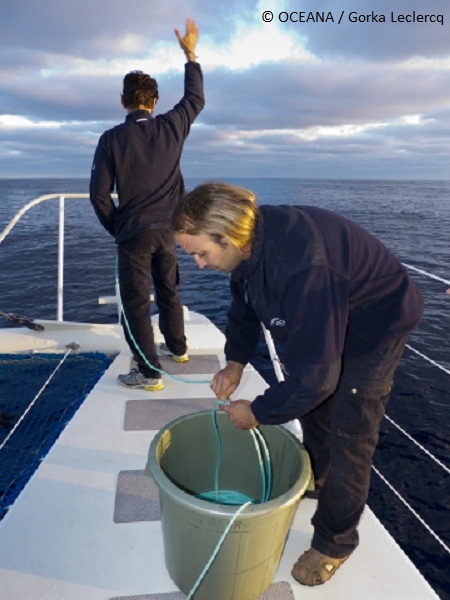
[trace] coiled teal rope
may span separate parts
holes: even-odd
[[[214,480],[215,486],[213,491],[201,493],[197,495],[198,498],[219,504],[232,505],[241,505],[245,503],[255,504],[268,501],[271,492],[272,482],[272,464],[267,444],[262,434],[257,428],[249,430],[253,438],[256,451],[258,457],[259,469],[261,474],[262,488],[261,499],[251,498],[240,492],[233,490],[219,490],[219,472],[221,460],[221,441],[220,434],[217,422],[217,408],[221,401],[216,401],[212,410],[212,421],[218,444],[218,456],[215,469],[215,476]]]

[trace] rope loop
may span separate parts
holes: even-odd
[[[272,485],[272,463],[268,447],[263,435],[257,428],[249,430],[253,438],[261,476],[262,487],[261,498],[259,499],[252,498],[240,492],[233,490],[220,490],[219,485],[219,474],[222,455],[222,444],[217,419],[217,411],[218,407],[222,402],[218,400],[214,403],[212,410],[212,422],[217,441],[217,458],[214,479],[214,490],[198,494],[197,498],[218,504],[233,505],[239,506],[245,503],[257,504],[269,501]]]

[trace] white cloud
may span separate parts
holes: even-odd
[[[24,165],[40,174],[86,174],[99,133],[125,117],[118,98],[124,73],[137,68],[157,76],[160,88],[159,112],[169,109],[181,95],[184,58],[172,28],[182,29],[185,16],[195,17],[200,28],[199,57],[205,75],[206,107],[191,132],[182,161],[187,173],[217,174],[247,171],[252,174],[306,176],[328,171],[357,177],[364,173],[417,173],[448,178],[450,119],[450,39],[447,22],[445,27],[383,27],[373,24],[318,24],[280,23],[276,18],[279,11],[326,10],[336,11],[336,0],[321,0],[320,6],[292,0],[238,0],[206,5],[202,0],[175,0],[170,4],[146,5],[137,0],[129,0],[126,11],[118,0],[80,0],[76,3],[60,0],[17,0],[0,17],[0,154],[9,160],[2,160],[0,177],[20,172]],[[361,13],[371,11],[371,0],[343,0],[339,6],[344,11],[356,6]],[[449,0],[427,0],[427,11],[445,9]],[[260,15],[265,9],[274,11],[274,22],[264,24]],[[409,0],[395,0],[395,10],[411,11]],[[377,11],[387,11],[393,0],[377,0]]]
[[[319,61],[309,52],[293,37],[285,34],[278,28],[273,27],[268,31],[265,24],[258,24],[251,27],[244,23],[239,23],[231,41],[221,46],[217,46],[210,42],[206,44],[204,53],[205,65],[209,67],[224,67],[233,70],[244,69],[267,62],[279,62],[285,60],[315,63]]]
[[[34,122],[27,118],[23,116],[17,115],[0,115],[0,130],[4,130],[9,129],[9,130],[20,129],[32,129],[30,128],[39,129],[39,128],[44,129],[54,128],[57,129],[62,127],[64,123],[57,121],[42,121]]]

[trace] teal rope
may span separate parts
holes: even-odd
[[[120,291],[120,287],[118,277],[118,260],[116,256],[115,267],[115,273],[116,287],[118,295],[119,308],[129,335],[133,343],[139,354],[147,366],[152,369],[157,371],[161,374],[171,377],[172,379],[191,384],[210,384],[210,380],[191,380],[167,372],[151,364],[143,353],[132,334],[126,315],[124,311]]]
[[[259,501],[250,498],[244,494],[238,492],[226,490],[219,490],[219,470],[221,459],[221,442],[220,433],[217,422],[217,407],[220,401],[216,401],[213,407],[212,414],[213,425],[218,442],[218,458],[216,462],[214,482],[215,482],[215,488],[213,492],[208,492],[197,495],[197,498],[222,504],[235,505],[240,505],[225,529],[220,538],[216,547],[207,563],[197,579],[186,600],[191,600],[209,569],[219,552],[228,534],[237,518],[244,510],[248,505],[260,503]],[[261,502],[268,501],[271,492],[272,482],[272,465],[267,444],[261,432],[257,429],[253,429],[249,431],[253,438],[259,461],[262,480],[262,497]],[[262,447],[264,456],[260,453]]]
[[[191,600],[198,587],[205,576],[211,565],[215,559],[224,541],[236,519],[251,502],[247,502],[240,506],[228,524],[221,537],[213,553],[205,566],[187,597],[187,600]]]
[[[216,463],[214,481],[214,491],[206,492],[197,495],[197,498],[212,502],[219,504],[234,505],[241,505],[248,502],[255,504],[268,501],[271,492],[272,484],[272,465],[269,451],[265,440],[258,428],[249,430],[253,438],[258,459],[261,476],[262,488],[261,499],[259,500],[249,497],[243,493],[232,490],[219,490],[219,472],[221,460],[221,441],[220,434],[217,422],[217,408],[221,401],[216,401],[213,407],[212,414],[212,421],[217,440],[217,451],[218,457]],[[262,447],[263,453],[261,452]]]
[[[253,438],[258,455],[262,482],[262,502],[268,501],[270,496],[272,485],[272,463],[267,444],[259,429],[251,429],[250,432]],[[261,454],[261,447],[264,453],[264,458]]]

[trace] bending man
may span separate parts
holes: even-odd
[[[311,548],[300,557],[291,572],[301,584],[316,585],[325,582],[358,546],[358,526],[368,495],[372,459],[394,374],[410,332],[419,322],[424,307],[421,294],[397,258],[378,240],[359,226],[332,212],[315,207],[297,206],[257,206],[254,194],[244,188],[218,183],[202,184],[185,196],[175,210],[173,223],[177,241],[196,261],[200,268],[208,267],[230,273],[232,298],[226,329],[226,366],[214,376],[210,386],[220,400],[228,399],[238,387],[244,367],[254,357],[262,322],[275,339],[285,344],[284,368],[286,381],[274,384],[254,399],[239,399],[221,407],[238,429],[249,429],[262,424],[282,424],[299,417],[303,428],[305,446],[310,454],[315,477],[318,505],[312,520],[314,528]]]

